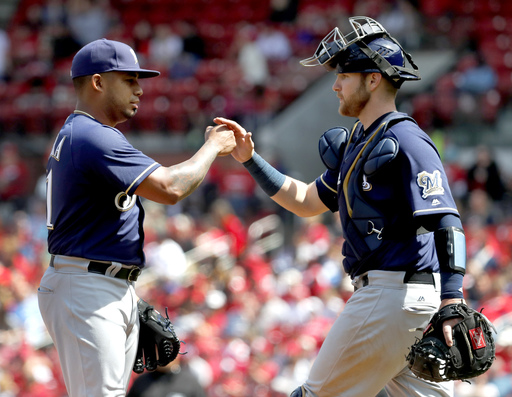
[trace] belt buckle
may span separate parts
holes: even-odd
[[[141,273],[141,269],[140,268],[136,266],[130,270],[127,279],[129,281],[136,281]]]
[[[358,276],[352,280],[352,284],[354,287],[354,291],[369,285],[369,279],[367,274],[365,274],[363,275]]]

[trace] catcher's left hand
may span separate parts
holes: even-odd
[[[164,317],[152,306],[140,298],[138,304],[138,308],[140,324],[139,340],[137,354],[133,369],[134,372],[139,374],[145,370],[152,371],[156,370],[157,366],[165,366],[175,360],[180,350],[181,343],[176,334],[172,324],[168,317]]]
[[[495,344],[491,330],[496,331],[491,322],[482,314],[470,308],[464,303],[446,305],[435,314],[424,331],[422,339],[418,340],[411,348],[407,358],[409,368],[417,377],[436,382],[440,382],[452,380],[463,380],[475,377],[484,373],[490,368],[495,357]],[[460,317],[462,319],[452,327],[453,346],[449,347],[446,343],[443,333],[443,323],[447,320]]]

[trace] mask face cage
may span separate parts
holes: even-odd
[[[356,43],[370,60],[374,62],[376,66],[393,84],[398,89],[404,80],[420,80],[417,66],[414,63],[411,56],[403,50],[402,46],[392,37],[388,33],[380,23],[368,17],[359,16],[349,18],[353,31],[345,35],[340,32],[339,28],[335,28],[323,39],[312,57],[299,61],[304,66],[315,66],[322,65],[331,71],[336,69],[336,62],[335,57],[351,45]],[[368,47],[365,43],[379,37],[386,38],[398,46],[409,63],[413,67],[411,69],[400,66],[392,65],[382,56]]]
[[[316,66],[328,64],[339,52],[345,49],[352,44],[370,35],[387,34],[387,32],[382,25],[369,17],[358,16],[348,18],[353,29],[354,30],[345,35],[341,33],[338,27],[336,27],[327,35],[324,38],[319,45],[313,56],[300,61],[303,66]]]

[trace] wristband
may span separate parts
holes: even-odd
[[[463,279],[463,275],[459,273],[441,272],[441,300],[446,299],[459,298],[463,299],[464,297],[462,289]]]
[[[260,156],[255,151],[252,158],[245,162],[243,164],[257,183],[265,192],[265,193],[271,197],[275,195],[281,188],[285,181],[286,176],[278,171]]]

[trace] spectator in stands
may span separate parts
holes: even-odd
[[[383,2],[384,9],[378,19],[390,34],[395,38],[406,48],[411,50],[419,48],[421,37],[421,30],[422,26],[420,22],[420,16],[417,10],[409,0],[395,0],[390,2]]]
[[[44,24],[44,25],[65,24],[67,21],[67,11],[66,6],[63,0],[46,0],[42,6],[41,13],[41,18]]]
[[[177,25],[177,31],[182,38],[183,42],[183,52],[194,55],[195,58],[199,59],[203,59],[205,56],[205,44],[203,38],[198,34],[197,29],[195,25],[189,22],[185,21],[179,21]]]
[[[175,32],[174,28],[166,24],[160,24],[155,27],[153,36],[150,40],[149,45],[149,59],[150,63],[155,65],[155,67],[160,69],[169,70],[174,63],[183,52],[183,39]]]
[[[35,2],[27,7],[25,16],[24,25],[30,29],[33,33],[37,34],[40,32],[44,25],[42,10],[42,7],[36,2]]]
[[[50,43],[52,51],[53,61],[57,63],[62,60],[66,60],[74,54],[79,50],[81,46],[74,38],[69,28],[66,24],[59,22],[55,22],[55,23],[47,27],[49,28],[51,33],[50,38]]]
[[[175,38],[180,40],[177,41],[176,50],[181,49],[171,61],[170,71],[170,77],[174,79],[182,79],[194,76],[201,61],[205,55],[204,40],[198,35],[194,25],[185,21],[180,21],[176,23],[175,28],[176,33]]]
[[[109,5],[108,0],[70,0],[68,4],[68,24],[75,40],[82,46],[92,41],[106,37],[110,27],[113,17],[113,13]]]
[[[477,223],[484,226],[497,224],[502,218],[502,214],[499,207],[493,203],[493,201],[488,192],[482,189],[475,189],[468,192],[467,209],[464,217],[464,222],[470,224]]]
[[[21,158],[17,144],[10,142],[5,142],[1,148],[0,161],[0,201],[10,203],[13,209],[21,209],[25,207],[28,193],[29,171],[27,164]]]
[[[269,19],[272,22],[294,22],[297,16],[298,10],[299,0],[271,0],[270,3],[271,13]]]
[[[496,87],[498,82],[497,75],[493,68],[488,65],[480,54],[475,53],[471,53],[461,59],[457,69],[457,76],[455,80],[456,87],[462,92],[477,95],[484,94]]]
[[[257,35],[256,43],[262,52],[269,61],[287,61],[292,54],[291,44],[287,36],[274,25],[268,24],[260,24],[257,26],[258,32],[258,37]]]
[[[228,237],[230,249],[230,255],[235,258],[239,258],[244,253],[247,248],[247,229],[242,222],[240,217],[235,212],[232,202],[228,201],[229,199],[233,200],[233,197],[228,196],[227,199],[217,199],[212,205],[210,209],[212,215],[212,219],[217,227]],[[242,216],[245,211],[241,211]]]
[[[187,260],[183,249],[169,234],[169,228],[164,206],[159,204],[146,201],[144,205],[147,209],[146,215],[144,223],[146,238],[145,246],[146,264],[148,270],[163,282],[179,279],[187,270]]]
[[[149,52],[149,48],[153,32],[151,24],[147,20],[144,19],[140,20],[134,25],[132,33],[133,41],[133,47],[137,55],[141,57],[141,62],[148,62]]]
[[[196,376],[187,364],[185,360],[179,356],[176,360],[165,367],[158,367],[156,371],[152,372],[146,372],[135,379],[127,394],[127,397],[168,397],[172,396],[187,397],[206,397],[205,390],[200,384]]]
[[[363,15],[368,16],[371,18],[377,18],[383,11],[387,2],[384,2],[380,0],[361,0],[354,2],[353,15]]]
[[[476,149],[476,159],[474,164],[470,166],[467,173],[468,191],[471,192],[475,190],[483,190],[488,193],[492,200],[497,201],[502,200],[506,192],[506,188],[502,178],[501,171],[498,165],[494,159],[494,156],[491,147],[484,145],[479,145]]]
[[[313,53],[317,47],[318,40],[322,38],[329,25],[327,22],[327,18],[322,9],[313,8],[305,12],[299,13],[294,24],[294,37],[292,43],[294,47],[294,54],[298,56],[309,56],[309,54]]]
[[[267,59],[261,47],[256,42],[258,33],[256,29],[253,25],[247,24],[240,29],[235,37],[234,49],[238,52],[237,61],[243,75],[243,80],[251,87],[263,87],[269,77],[269,73]]]
[[[11,46],[10,57],[11,57],[12,75],[13,80],[15,80],[23,84],[28,80],[26,76],[20,73],[17,73],[20,68],[22,68],[31,62],[37,60],[37,51],[39,39],[38,35],[33,33],[28,26],[21,24],[13,28],[10,35],[11,43],[16,44]]]
[[[9,36],[6,31],[0,28],[0,82],[4,81],[7,78],[10,66],[10,59],[9,55],[10,51],[10,46],[11,44]]]

